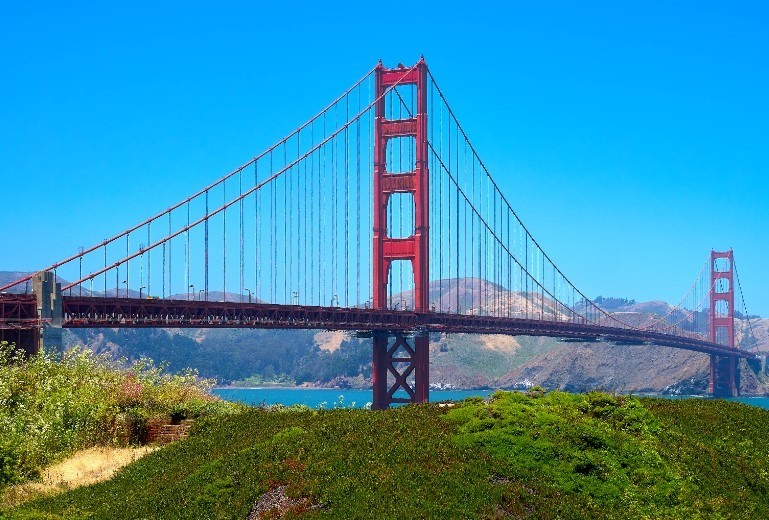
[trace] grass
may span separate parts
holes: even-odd
[[[411,406],[380,412],[362,410],[256,409],[221,419],[199,421],[189,439],[152,453],[121,470],[113,480],[42,498],[3,512],[9,518],[202,518],[243,519],[263,493],[283,487],[294,500],[287,517],[340,518],[769,518],[769,463],[769,411],[721,401],[640,399],[599,393],[575,394],[534,391],[524,394],[498,392],[488,401],[474,397],[452,408],[432,405]]]

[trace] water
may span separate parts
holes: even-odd
[[[270,404],[295,405],[300,404],[315,408],[332,408],[336,405],[340,406],[362,408],[373,401],[372,390],[353,390],[302,388],[217,388],[212,391],[217,396],[223,399],[253,405]],[[447,400],[457,401],[473,396],[487,397],[493,390],[431,390],[429,397],[431,402]]]
[[[734,398],[724,398],[724,400],[738,402],[752,406],[760,408],[769,410],[769,397],[738,397]],[[705,399],[712,399],[708,397],[690,396],[660,396],[662,397],[674,399],[698,398]]]
[[[271,404],[294,405],[301,404],[312,408],[341,406],[361,408],[372,402],[372,390],[364,390],[319,389],[311,388],[269,388],[219,388],[212,390],[215,395],[226,400],[245,403],[251,405]],[[494,390],[430,390],[430,401],[434,402],[448,400],[457,401],[473,396],[487,397]],[[769,410],[769,397],[740,397],[726,399]],[[702,398],[700,397],[676,396],[670,398]]]

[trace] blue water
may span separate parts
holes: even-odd
[[[769,397],[740,397],[736,398],[731,398],[727,400],[735,401],[765,409],[769,409]]]
[[[726,398],[723,400],[738,402],[752,406],[760,408],[769,410],[769,397],[738,397],[734,398]],[[698,398],[705,399],[713,399],[708,397],[690,396],[660,396],[662,397],[674,399]]]
[[[274,404],[291,405],[301,404],[314,408],[352,407],[361,408],[372,402],[372,390],[352,390],[301,388],[217,388],[212,391],[217,396],[223,399],[253,405],[270,405]],[[488,390],[431,390],[429,396],[431,402],[450,400],[454,401],[473,396],[480,396],[485,397],[494,391]]]
[[[214,394],[223,399],[253,405],[267,405],[280,404],[289,406],[300,404],[315,408],[353,407],[361,408],[372,402],[372,390],[364,390],[317,389],[311,388],[218,388],[213,390]],[[480,396],[485,397],[494,392],[491,390],[430,390],[430,402],[450,400],[457,401],[473,396]],[[769,397],[740,397],[727,399],[769,410]],[[675,398],[688,398],[676,396]]]

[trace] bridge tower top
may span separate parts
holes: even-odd
[[[733,250],[723,252],[711,251],[711,263],[710,267],[711,277],[710,304],[710,340],[715,343],[722,344],[735,349],[734,310],[735,295],[734,284],[734,265]]]

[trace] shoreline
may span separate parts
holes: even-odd
[[[211,390],[275,390],[279,389],[288,390],[324,390],[347,391],[373,391],[373,388],[344,388],[334,387],[312,386],[291,386],[269,385],[261,386],[215,386]],[[461,392],[482,391],[494,392],[498,390],[507,391],[516,391],[514,390],[495,389],[483,388],[454,388],[446,389],[430,388],[429,392],[452,392],[457,391]]]
[[[306,390],[349,391],[372,391],[372,388],[348,388],[313,386],[292,386],[270,385],[265,385],[261,386],[215,386],[210,391],[229,390],[284,390],[297,391]],[[620,395],[655,398],[654,397],[674,399],[681,398],[722,399],[722,398],[699,394],[674,394],[625,392],[617,394]],[[452,388],[448,389],[430,388],[429,392],[494,392],[498,391],[513,392],[517,391],[520,392],[525,390],[508,389],[472,388]],[[744,395],[732,398],[726,398],[729,400],[752,399],[769,399],[769,395]]]

